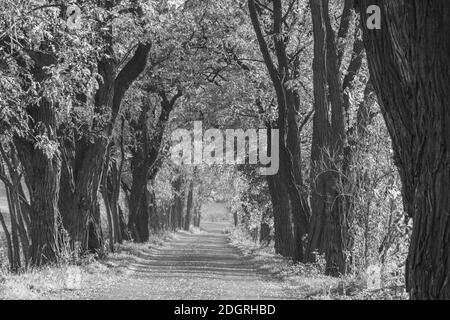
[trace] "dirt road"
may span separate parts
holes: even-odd
[[[173,239],[161,247],[142,249],[138,254],[140,262],[133,262],[129,264],[129,274],[113,286],[96,293],[91,299],[253,299],[296,299],[295,294],[289,290],[283,282],[272,275],[262,271],[256,263],[228,243],[227,235],[222,232],[227,226],[223,223],[204,223],[201,232],[197,234],[185,232],[177,233]]]

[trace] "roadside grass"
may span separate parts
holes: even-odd
[[[91,287],[97,283],[106,283],[110,281],[113,270],[111,270],[101,262],[97,261],[93,261],[80,265],[71,265],[67,264],[61,265],[53,265],[32,269],[16,274],[9,273],[4,271],[0,276],[0,300],[25,300],[56,299],[63,299],[68,296],[76,296],[81,292],[86,293]]]
[[[268,272],[284,281],[290,289],[299,293],[299,299],[318,300],[406,300],[408,297],[403,286],[392,286],[382,287],[376,290],[369,290],[367,286],[367,278],[365,274],[355,274],[344,276],[338,278],[326,276],[324,272],[325,268],[325,264],[324,259],[318,259],[318,263],[294,263],[290,260],[275,253],[273,245],[267,246],[261,246],[248,236],[248,234],[238,228],[227,230],[231,244],[237,248],[245,255],[251,257],[261,270]]]
[[[6,264],[0,270],[0,300],[60,300],[85,299],[93,295],[93,293],[103,290],[135,272],[130,267],[131,263],[139,261],[142,256],[161,246],[167,241],[175,237],[175,233],[163,233],[161,234],[152,236],[148,242],[142,244],[138,244],[131,242],[125,242],[121,245],[116,245],[114,253],[109,253],[105,259],[99,260],[95,260],[93,256],[89,256],[80,261],[76,264],[58,264],[32,269],[16,274],[10,273],[6,268]]]

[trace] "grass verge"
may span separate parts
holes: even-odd
[[[319,259],[319,263],[294,263],[290,260],[275,253],[273,245],[263,247],[251,239],[245,231],[236,228],[228,231],[231,244],[239,249],[245,256],[250,256],[261,269],[274,275],[286,283],[287,289],[298,292],[297,296],[301,299],[320,300],[404,300],[408,298],[403,286],[392,286],[384,287],[374,290],[369,290],[367,286],[367,278],[365,274],[355,274],[344,276],[337,278],[324,275],[324,259]]]

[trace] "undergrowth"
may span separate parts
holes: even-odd
[[[227,230],[231,244],[236,247],[245,255],[250,256],[259,265],[261,269],[279,277],[288,284],[289,288],[298,292],[299,299],[303,299],[320,300],[324,299],[343,300],[404,300],[408,297],[402,284],[385,281],[380,288],[373,290],[369,289],[367,285],[368,278],[364,272],[355,273],[336,278],[325,275],[325,257],[319,256],[316,263],[294,263],[289,259],[275,253],[273,245],[262,246],[251,238],[246,231],[239,228],[235,228]]]

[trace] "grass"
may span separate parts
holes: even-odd
[[[17,274],[5,273],[0,276],[0,299],[22,300],[57,299],[63,299],[69,295],[73,297],[74,293],[88,292],[90,287],[100,282],[107,283],[111,276],[112,270],[100,262],[94,261],[80,266],[70,265],[56,265],[33,269],[22,273]]]
[[[159,235],[155,235],[150,238],[149,242],[142,244],[137,244],[130,242],[126,242],[121,245],[116,245],[115,252],[109,254],[106,259],[97,261],[90,257],[86,258],[77,265],[69,264],[54,265],[33,269],[17,274],[13,274],[9,272],[4,268],[0,270],[0,300],[58,300],[87,299],[94,293],[113,285],[122,279],[130,273],[129,265],[132,260],[139,260],[143,250],[161,246],[166,241],[176,236],[172,233],[166,233]]]
[[[296,263],[275,253],[273,246],[262,247],[251,239],[245,231],[236,228],[229,231],[231,243],[241,251],[244,255],[249,256],[264,270],[278,277],[292,288],[299,292],[299,297],[312,300],[403,300],[407,299],[407,295],[403,287],[389,286],[376,290],[369,290],[367,287],[367,277],[363,274],[356,274],[337,278],[324,275],[324,261],[314,264]]]

